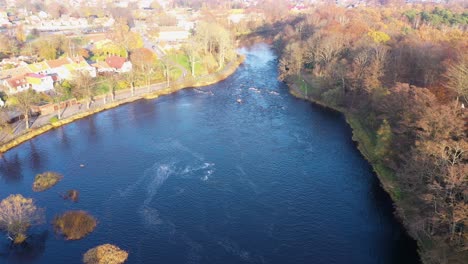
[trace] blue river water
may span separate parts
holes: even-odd
[[[212,86],[185,90],[153,100],[143,100],[103,112],[46,133],[7,152],[0,160],[0,200],[15,192],[33,198],[38,206],[45,208],[47,222],[30,230],[27,245],[12,247],[2,232],[0,239],[0,263],[81,263],[83,253],[95,246],[106,243],[114,244],[129,252],[128,263],[200,263],[204,264],[239,263],[313,263],[317,264],[350,263],[418,263],[417,248],[393,215],[393,208],[388,196],[381,188],[368,163],[363,159],[351,139],[351,131],[341,114],[329,111],[292,97],[284,84],[277,81],[277,58],[268,45],[259,44],[241,50],[247,57],[246,62],[228,79]],[[66,241],[52,230],[51,219],[68,210],[86,210],[98,219],[97,229],[82,240]],[[62,173],[64,177],[60,183],[45,192],[35,193],[30,189],[35,175],[50,170]],[[81,199],[76,203],[64,200],[59,196],[70,189],[78,189]]]

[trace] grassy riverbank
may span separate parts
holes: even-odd
[[[366,160],[371,164],[383,188],[390,195],[395,207],[395,213],[413,238],[417,240],[419,249],[419,253],[423,263],[433,263],[431,261],[433,254],[442,255],[446,255],[446,263],[465,263],[467,257],[465,253],[461,252],[457,254],[448,254],[451,250],[447,244],[436,243],[432,238],[426,235],[414,232],[411,227],[412,222],[417,217],[419,205],[415,203],[410,193],[404,193],[402,186],[393,170],[389,168],[375,155],[377,146],[376,140],[377,134],[370,129],[366,127],[365,123],[360,117],[344,108],[333,104],[327,103],[320,99],[319,87],[301,78],[301,81],[292,82],[288,83],[290,93],[296,97],[313,102],[313,103],[329,109],[343,113],[347,122],[352,130],[352,139],[357,143],[357,147]]]
[[[115,107],[143,99],[153,99],[163,95],[167,95],[182,89],[189,88],[200,87],[210,85],[224,80],[234,73],[240,65],[244,62],[245,58],[244,56],[238,56],[237,59],[229,63],[222,69],[214,73],[194,78],[190,77],[183,80],[172,83],[167,87],[153,91],[150,90],[144,93],[117,100],[95,107],[88,109],[82,109],[70,116],[54,122],[49,121],[41,126],[22,131],[6,142],[0,145],[0,153],[4,153],[9,150],[25,142],[50,130],[57,128],[75,121],[92,115]],[[118,91],[121,93],[130,92],[130,89],[123,91]],[[141,90],[146,89],[144,86]]]

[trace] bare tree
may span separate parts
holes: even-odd
[[[192,77],[195,77],[195,70],[196,64],[200,62],[200,47],[198,43],[194,41],[193,41],[188,45],[184,46],[184,48],[183,49],[187,57],[190,64],[191,72]]]
[[[19,194],[11,195],[0,202],[0,228],[4,230],[8,233],[8,237],[15,243],[22,243],[27,238],[26,234],[29,227],[43,223],[43,210],[37,207],[36,206],[31,198],[26,198]]]
[[[32,89],[28,89],[28,90],[14,94],[10,99],[10,103],[15,106],[16,106],[19,111],[23,114],[25,120],[26,128],[27,129],[31,128],[30,127],[29,119],[32,110],[31,109],[32,106],[40,101],[40,100],[37,93]]]
[[[457,93],[457,98],[462,97],[467,104],[468,102],[468,55],[464,55],[457,64],[456,62],[450,66],[447,71],[446,76],[448,80],[447,87]]]
[[[81,72],[75,72],[75,77],[72,82],[74,86],[73,92],[76,97],[80,97],[85,99],[87,102],[86,107],[87,105],[87,109],[89,109],[94,95],[95,95],[95,83],[93,79],[88,73],[79,71]]]

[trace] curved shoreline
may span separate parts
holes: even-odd
[[[293,83],[287,83],[290,93],[297,98],[308,101],[314,104],[327,109],[338,112],[344,115],[346,123],[348,124],[351,129],[352,135],[352,139],[356,144],[357,148],[361,154],[368,162],[371,166],[385,192],[388,193],[395,208],[393,209],[397,212],[401,208],[407,208],[399,202],[398,194],[399,195],[398,187],[395,184],[389,177],[385,176],[387,173],[383,167],[372,160],[369,154],[365,143],[365,139],[360,137],[360,134],[356,132],[361,129],[357,119],[352,117],[352,115],[343,109],[329,105],[313,97],[304,95],[303,93],[297,85]],[[417,242],[418,252],[422,262],[424,254],[424,251],[419,242],[409,229],[407,219],[404,219],[400,214],[395,214],[397,218],[402,224],[409,236]]]
[[[100,112],[139,100],[143,99],[147,99],[149,100],[157,98],[160,96],[169,94],[183,89],[201,87],[211,85],[222,81],[231,76],[244,61],[246,57],[242,56],[238,56],[238,58],[228,64],[222,69],[214,73],[199,77],[196,80],[192,79],[186,80],[182,82],[176,82],[166,88],[158,90],[116,101],[107,103],[102,106],[95,108],[83,111],[53,123],[49,123],[36,128],[33,128],[17,136],[0,146],[0,155],[2,155],[11,149],[18,146],[27,141],[51,130],[73,122]]]

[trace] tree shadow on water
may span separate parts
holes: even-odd
[[[43,232],[29,236],[26,242],[20,245],[15,245],[5,238],[5,239],[0,240],[0,262],[6,261],[6,263],[33,263],[37,261],[42,255],[45,250],[46,241],[49,235],[49,231],[43,231]]]
[[[37,171],[42,169],[43,165],[43,164],[46,160],[47,156],[42,153],[40,153],[37,149],[35,145],[32,141],[29,141],[30,145],[30,153],[29,157],[31,165],[31,168]]]
[[[4,181],[6,183],[16,183],[21,181],[23,177],[22,173],[21,162],[19,157],[17,153],[13,156],[8,158],[4,156],[3,155],[0,159],[0,176]]]

